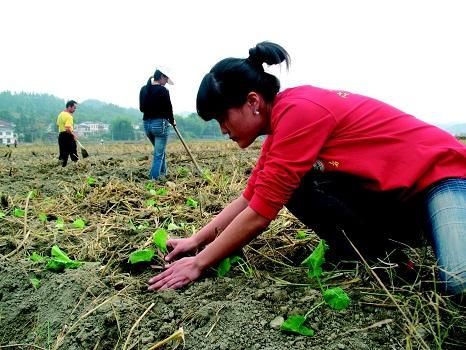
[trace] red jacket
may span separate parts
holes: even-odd
[[[325,172],[337,171],[361,177],[368,189],[376,191],[399,190],[401,200],[426,188],[438,180],[450,177],[466,177],[466,147],[448,133],[375,99],[339,90],[327,90],[309,86],[303,86],[285,90],[277,95],[272,108],[270,124],[270,132],[263,144],[261,154],[249,180],[243,196],[250,201],[249,206],[259,214],[273,220],[279,211],[287,202],[305,174],[313,167]]]

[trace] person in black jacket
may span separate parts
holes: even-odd
[[[169,92],[165,87],[167,83],[173,85],[172,81],[167,75],[167,70],[162,68],[157,68],[154,74],[140,90],[140,110],[143,114],[143,118],[144,128],[146,135],[154,147],[152,166],[149,175],[150,179],[158,179],[167,174],[166,157],[165,151],[167,142],[169,124],[176,125],[173,115],[173,111],[171,102]]]

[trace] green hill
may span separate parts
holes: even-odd
[[[9,91],[0,92],[0,120],[4,120],[15,124],[15,131],[19,136],[21,142],[30,142],[54,140],[56,135],[56,117],[65,107],[66,100],[48,94],[22,93],[13,93]],[[124,108],[117,105],[92,99],[79,102],[78,110],[74,113],[75,124],[87,121],[93,122],[98,121],[112,125],[122,120],[127,121],[132,125],[142,123],[142,115],[139,110],[132,108]],[[213,121],[206,123],[199,118],[195,112],[187,116],[175,116],[178,128],[185,138],[201,139],[222,138],[217,123]]]

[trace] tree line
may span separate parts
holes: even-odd
[[[13,93],[9,91],[0,92],[0,119],[15,124],[15,132],[19,137],[19,142],[40,142],[55,141],[57,133],[56,120],[59,113],[64,109],[66,101],[50,94],[22,93]],[[102,122],[110,125],[110,130],[108,134],[97,136],[101,138],[115,140],[133,140],[144,137],[142,130],[142,114],[139,110],[132,108],[124,108],[117,105],[96,100],[86,100],[79,103],[78,109],[74,114],[75,124],[85,122]],[[205,122],[195,113],[184,116],[176,115],[177,127],[186,139],[214,139],[223,138],[215,121]],[[140,131],[134,129],[133,125],[140,125]]]

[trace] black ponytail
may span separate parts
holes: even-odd
[[[263,67],[263,63],[270,65],[279,64],[285,61],[287,69],[290,63],[290,59],[289,55],[285,49],[279,45],[271,42],[262,42],[249,50],[249,57],[245,59],[235,58],[227,58],[222,60],[215,65],[208,74],[205,75],[200,85],[197,96],[197,114],[207,121],[222,116],[228,109],[232,108],[239,107],[245,103],[249,92],[254,91],[261,94],[266,102],[272,102],[280,88],[280,82],[276,77],[264,71]]]

